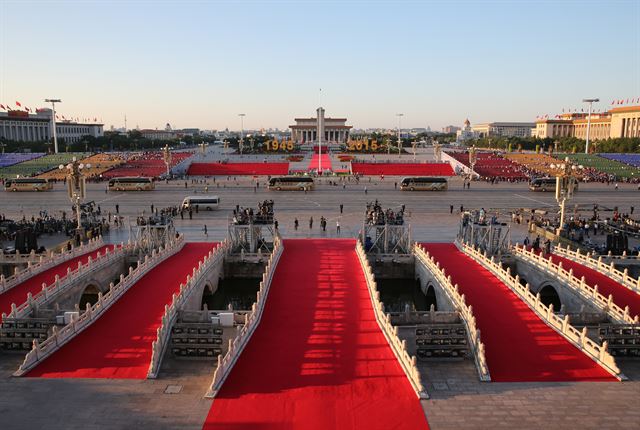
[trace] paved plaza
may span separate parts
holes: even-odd
[[[156,208],[178,205],[185,196],[208,192],[221,196],[221,207],[218,211],[194,213],[193,220],[176,218],[176,228],[190,240],[220,240],[225,238],[231,213],[235,206],[256,207],[259,200],[272,199],[281,234],[285,237],[336,237],[336,221],[340,221],[342,237],[354,237],[361,230],[366,202],[378,199],[383,207],[399,207],[405,204],[413,239],[419,241],[452,241],[457,231],[460,205],[469,208],[497,209],[505,213],[518,208],[545,208],[553,212],[556,207],[553,193],[535,193],[528,191],[526,183],[473,183],[470,190],[463,190],[461,180],[452,179],[449,191],[440,193],[402,192],[394,187],[399,178],[362,179],[359,184],[347,183],[346,187],[329,185],[330,179],[322,179],[316,190],[307,193],[267,191],[264,187],[266,179],[258,179],[260,186],[254,189],[255,178],[219,179],[214,183],[210,178],[207,185],[181,181],[159,184],[154,192],[104,193],[105,184],[89,184],[87,200],[92,200],[101,206],[103,214],[114,213],[116,203],[122,216],[133,219],[144,211],[148,214],[152,203]],[[200,429],[212,402],[202,397],[212,377],[211,364],[167,360],[158,380],[102,380],[15,378],[11,376],[22,360],[22,355],[2,353],[0,357],[0,427],[18,429],[164,428]],[[640,420],[640,410],[636,406],[640,393],[640,365],[635,362],[621,362],[621,366],[630,381],[615,383],[480,383],[472,361],[429,363],[420,367],[431,399],[421,402],[432,429],[481,429],[504,428],[539,429],[552,427],[591,429],[636,429]],[[1,211],[9,218],[32,217],[42,211],[58,216],[64,207],[69,215],[69,203],[62,184],[57,184],[51,193],[0,193]],[[634,185],[621,184],[619,189],[602,184],[582,184],[571,204],[590,205],[596,203],[603,207],[618,206],[623,212],[640,203],[640,193]],[[113,230],[107,239],[113,241],[127,240],[128,227]],[[523,226],[512,226],[512,239],[521,240],[526,232]],[[327,233],[321,232],[318,221],[322,215],[328,219]],[[293,227],[296,216],[301,224],[297,232]],[[308,219],[314,217],[313,229],[309,230]],[[204,236],[203,225],[207,226],[208,236]],[[344,213],[340,214],[339,205],[344,204]],[[450,214],[449,204],[455,207],[454,213]]]

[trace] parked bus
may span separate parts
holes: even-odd
[[[146,177],[121,177],[117,178],[109,179],[108,188],[111,191],[147,191],[155,189],[155,185],[152,178]]]
[[[421,191],[446,191],[448,188],[448,183],[446,178],[440,177],[407,177],[402,179],[400,186],[400,190]]]
[[[556,178],[554,177],[550,178],[536,178],[531,180],[529,184],[529,189],[532,191],[540,191],[544,192],[549,191],[556,191]],[[578,187],[578,182],[574,180],[573,191],[577,191]]]
[[[14,179],[5,179],[4,186],[6,191],[47,191],[52,190],[53,186],[52,182],[47,179],[43,178],[18,178]]]
[[[306,176],[283,176],[281,177],[274,177],[269,180],[268,188],[271,190],[298,190],[302,191],[307,190],[314,190],[314,182],[313,178]]]
[[[207,210],[211,210],[218,209],[220,201],[220,198],[217,196],[188,196],[184,198],[181,208],[188,211],[191,207],[195,210],[196,205],[200,209]]]

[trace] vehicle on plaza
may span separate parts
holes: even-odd
[[[545,178],[536,178],[531,180],[529,184],[529,189],[532,191],[542,191],[540,192],[555,191],[556,189],[556,177],[547,177]],[[578,183],[574,181],[573,191],[577,191],[578,187]]]
[[[400,190],[419,191],[446,191],[448,188],[448,182],[446,178],[440,177],[404,177],[400,183]]]
[[[53,183],[47,179],[43,178],[17,178],[15,179],[5,179],[4,186],[6,191],[11,191],[15,192],[20,191],[48,191],[53,189]]]
[[[153,179],[148,177],[121,177],[117,178],[109,179],[108,186],[109,191],[149,191],[155,189],[155,185]]]
[[[184,198],[181,207],[182,209],[187,210],[198,207],[198,209],[211,210],[218,209],[220,201],[220,198],[217,196],[188,196]]]
[[[313,190],[315,185],[313,178],[306,176],[282,176],[280,177],[274,177],[269,180],[268,187],[269,190],[275,190],[279,191],[284,190],[297,190],[301,191],[308,190]]]

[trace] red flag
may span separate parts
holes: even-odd
[[[629,99],[626,99],[626,104],[629,104]]]
[[[16,101],[15,104],[20,107],[22,106],[20,102],[18,101]]]
[[[6,109],[4,105],[0,104],[0,108],[5,109]]]

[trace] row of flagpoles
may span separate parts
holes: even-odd
[[[22,105],[22,103],[16,100],[15,104],[16,108],[12,108],[10,104],[0,104],[0,109],[6,111],[24,111],[28,113],[38,113],[42,111],[42,109],[33,109]],[[102,122],[102,120],[99,121],[97,117],[91,118],[69,117],[68,118],[64,115],[60,115],[56,114],[56,120],[62,121],[79,122],[88,123],[92,122],[95,123]]]
[[[640,97],[636,98],[624,99],[616,99],[611,102],[611,106],[635,105],[640,104]],[[573,109],[569,108],[569,109],[562,108],[562,114],[553,115],[551,118],[557,119],[561,119],[565,113],[571,114],[572,113],[585,113],[584,108],[581,108],[579,112],[577,108]],[[540,115],[536,116],[536,119],[539,120],[549,119],[550,117],[547,113],[546,115]],[[603,113],[600,109],[595,109],[591,112],[595,114]]]

